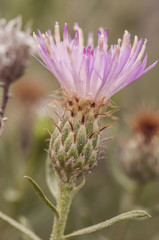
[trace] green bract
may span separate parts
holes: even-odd
[[[81,100],[76,97],[70,99],[65,101],[64,114],[60,116],[57,124],[55,124],[56,127],[51,136],[50,142],[49,153],[50,158],[54,168],[60,177],[64,182],[73,181],[79,176],[83,176],[90,172],[92,168],[96,165],[98,160],[97,156],[99,152],[100,146],[101,131],[105,128],[109,127],[109,124],[101,128],[101,116],[105,114],[107,108],[103,101],[96,103],[89,100]]]

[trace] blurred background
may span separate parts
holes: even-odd
[[[118,118],[109,136],[116,135],[115,139],[105,143],[106,149],[104,158],[87,178],[86,185],[75,198],[72,205],[67,227],[67,233],[105,220],[123,212],[134,209],[146,209],[152,213],[153,218],[120,223],[98,233],[76,238],[86,240],[131,240],[135,239],[154,240],[159,240],[159,182],[158,178],[141,183],[131,179],[123,172],[119,159],[119,153],[120,143],[124,140],[132,137],[126,120],[145,107],[152,108],[158,111],[159,99],[159,66],[156,67],[116,95],[112,99],[120,108],[115,114]],[[48,239],[52,228],[53,216],[45,205],[40,201],[30,185],[22,176],[29,175],[38,182],[48,197],[52,198],[47,187],[45,177],[45,165],[48,133],[45,129],[49,128],[50,132],[53,127],[48,115],[47,105],[54,90],[59,88],[58,82],[36,59],[32,58],[30,64],[26,70],[25,75],[14,84],[11,89],[12,96],[8,103],[5,115],[8,119],[3,136],[0,140],[0,210],[19,221],[32,226],[42,239]],[[122,38],[125,29],[131,33],[132,41],[136,34],[139,38],[147,38],[148,65],[159,58],[159,0],[153,0],[77,0],[11,0],[0,0],[0,18],[12,19],[19,15],[23,17],[23,25],[32,27],[32,31],[53,29],[55,21],[59,22],[62,30],[65,21],[69,26],[69,30],[73,37],[73,22],[78,22],[83,31],[86,39],[89,30],[93,32],[96,40],[98,27],[109,27],[109,44],[115,44],[118,38]],[[18,240],[25,239],[15,230],[0,220],[0,240]]]

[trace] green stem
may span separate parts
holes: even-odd
[[[73,197],[75,193],[74,188],[74,184],[72,183],[67,183],[59,182],[59,189],[57,203],[58,203],[57,208],[58,213],[59,211],[59,217],[55,216],[54,220],[53,229],[50,239],[51,240],[63,240],[64,238],[64,233],[68,216],[69,211],[72,200]]]

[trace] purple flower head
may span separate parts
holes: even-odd
[[[134,37],[134,41],[132,45],[130,43],[130,34],[126,30],[121,41],[119,38],[116,45],[112,45],[108,49],[108,32],[107,28],[98,30],[98,42],[97,47],[94,48],[93,43],[93,34],[89,32],[87,45],[85,48],[82,29],[76,23],[74,26],[75,35],[73,40],[68,33],[68,25],[64,24],[63,37],[63,41],[61,41],[59,28],[59,24],[56,22],[53,36],[50,31],[43,34],[39,31],[37,36],[34,34],[38,44],[38,53],[43,62],[41,62],[58,80],[62,87],[69,95],[76,94],[79,98],[90,99],[97,101],[103,98],[105,102],[113,95],[138,78],[147,72],[156,65],[157,61],[147,68],[146,69],[147,57],[147,53],[143,59],[147,40],[142,43],[142,39],[138,40],[137,36]]]

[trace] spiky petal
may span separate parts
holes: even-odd
[[[122,40],[118,38],[117,44],[111,45],[109,50],[108,48],[108,29],[98,29],[98,43],[97,47],[93,48],[93,37],[91,32],[88,36],[88,44],[85,48],[83,44],[84,42],[82,30],[77,23],[74,26],[75,35],[73,39],[69,36],[67,23],[64,25],[63,38],[61,42],[59,26],[57,22],[55,25],[54,36],[49,31],[42,35],[39,30],[39,35],[34,35],[37,41],[39,48],[39,55],[43,62],[41,62],[58,80],[61,85],[70,96],[74,94],[81,98],[88,99],[97,100],[104,98],[106,102],[109,98],[129,84],[147,72],[155,66],[157,62],[155,62],[146,69],[147,58],[147,54],[143,57],[145,52],[147,39],[142,44],[142,39],[138,40],[137,36],[135,36],[133,44],[130,44],[130,34],[126,30]]]

